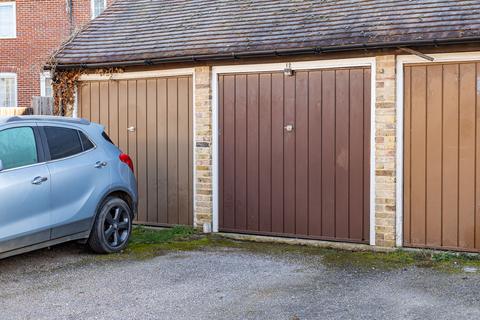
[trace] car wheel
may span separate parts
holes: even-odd
[[[121,251],[126,247],[132,231],[132,210],[124,200],[116,197],[110,197],[104,201],[100,208],[93,227],[88,243],[90,248],[97,253],[113,253]]]

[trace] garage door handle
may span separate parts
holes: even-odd
[[[133,127],[129,127],[126,129],[130,132],[135,132],[136,128],[135,130],[135,127],[131,126]]]
[[[292,132],[294,128],[295,127],[291,124],[287,125],[284,127],[287,132]]]

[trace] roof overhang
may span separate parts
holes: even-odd
[[[389,49],[395,49],[405,47],[437,47],[443,45],[458,45],[465,44],[480,43],[480,36],[472,37],[445,39],[423,40],[399,42],[377,43],[371,43],[325,47],[315,47],[272,50],[236,52],[216,54],[207,54],[183,56],[162,57],[147,59],[110,61],[106,61],[79,63],[62,63],[61,60],[56,66],[57,69],[83,69],[104,68],[121,67],[144,66],[172,63],[184,63],[207,62],[257,58],[282,57],[308,55],[316,55],[328,53],[355,51],[365,51]],[[52,67],[47,65],[44,69],[49,69]]]

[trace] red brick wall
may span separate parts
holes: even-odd
[[[70,24],[70,20],[67,10],[67,0],[16,0],[17,39],[0,39],[0,72],[17,72],[18,90],[18,97],[17,101],[18,107],[30,107],[32,96],[40,96],[40,75],[43,65],[51,54],[57,49],[62,42],[69,38],[70,32],[82,26],[90,20],[91,14],[91,0],[72,0],[72,9],[73,25]],[[115,0],[108,0],[109,5]],[[9,2],[4,0],[0,0],[0,2]]]

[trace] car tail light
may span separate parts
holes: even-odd
[[[129,166],[130,170],[131,169],[133,173],[134,171],[134,167],[132,159],[129,156],[129,155],[122,153],[119,157],[120,161],[124,163]]]

